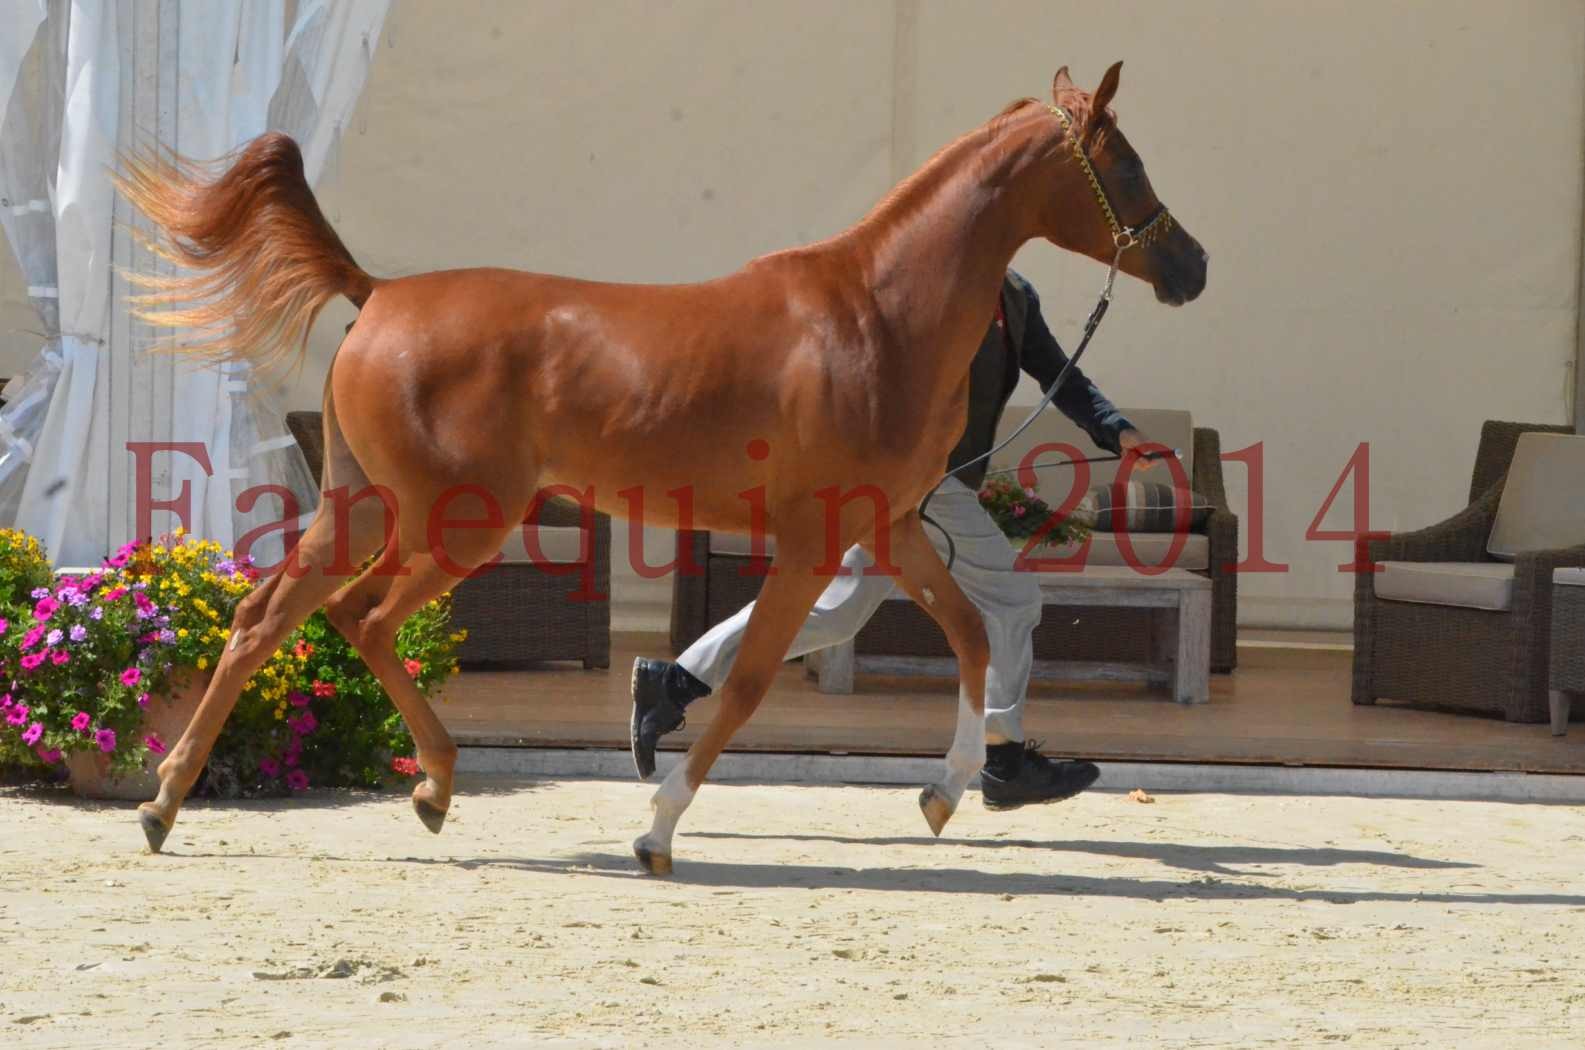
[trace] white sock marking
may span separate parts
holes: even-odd
[[[678,821],[691,803],[696,791],[688,784],[686,774],[688,762],[686,756],[667,775],[651,800],[654,816],[651,830],[645,837],[648,847],[655,852],[670,855],[673,835]]]

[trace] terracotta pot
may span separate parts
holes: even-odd
[[[144,752],[145,760],[142,769],[116,775],[110,774],[110,757],[94,749],[70,753],[65,758],[71,788],[78,797],[130,801],[150,801],[157,795],[159,783],[155,771],[162,757],[147,750],[143,741],[152,732],[169,747],[177,741],[188,725],[209,684],[210,674],[194,674],[173,688],[169,696],[152,696],[134,740],[117,742],[122,747],[131,746]]]

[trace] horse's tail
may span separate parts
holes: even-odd
[[[246,144],[218,177],[175,155],[123,158],[123,173],[112,177],[121,193],[159,227],[162,237],[139,236],[147,248],[188,272],[173,276],[129,272],[128,281],[146,290],[129,298],[135,316],[152,325],[188,330],[192,336],[176,349],[205,357],[267,364],[288,357],[300,360],[310,328],[322,307],[339,293],[361,307],[373,290],[374,280],[358,266],[320,210],[304,174],[298,143],[285,134],[267,133]]]

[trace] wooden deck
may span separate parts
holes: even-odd
[[[1168,761],[1585,774],[1585,725],[1576,725],[1568,737],[1554,738],[1546,725],[1510,725],[1500,720],[1387,706],[1356,708],[1349,702],[1350,653],[1338,649],[1240,648],[1240,670],[1231,676],[1213,676],[1209,705],[1182,706],[1144,687],[1112,684],[1036,683],[1025,709],[1026,732],[1054,754],[1080,755],[1098,760]],[[669,653],[662,635],[628,634],[615,637],[610,671],[553,666],[531,671],[465,672],[457,677],[438,710],[461,744],[627,749],[629,668],[635,655],[665,656]],[[955,719],[956,683],[950,680],[859,678],[853,696],[819,694],[798,663],[787,664],[756,717],[734,742],[733,750],[866,754],[940,755],[950,744]],[[666,739],[667,746],[684,747],[715,712],[713,698],[694,704],[687,729]]]

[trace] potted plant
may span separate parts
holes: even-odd
[[[1021,487],[1006,477],[992,474],[984,483],[978,494],[980,503],[1013,545],[1021,548],[1039,533],[1043,545],[1058,546],[1084,540],[1090,534],[1090,528],[1082,519],[1071,515],[1062,517],[1048,527],[1047,522],[1055,516],[1054,510],[1037,496],[1033,488]]]
[[[21,533],[0,533],[0,686],[0,762],[65,766],[74,791],[93,797],[147,799],[158,790],[153,768],[189,722],[225,646],[236,605],[257,583],[260,574],[218,545],[177,534],[156,541],[124,546],[97,571],[54,577],[38,543]],[[320,611],[299,627],[247,683],[211,755],[202,791],[222,795],[273,793],[316,786],[372,786],[417,773],[411,737],[378,682]],[[449,596],[432,601],[411,618],[398,634],[398,654],[426,697],[457,669],[456,648],[466,633],[449,628]]]

